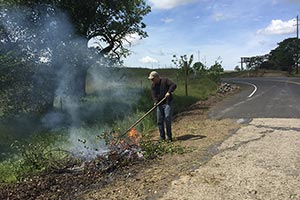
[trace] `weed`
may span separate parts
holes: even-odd
[[[0,182],[9,182],[20,181],[24,179],[29,176],[33,175],[38,174],[45,171],[51,171],[60,170],[69,166],[77,161],[73,159],[70,153],[62,149],[53,146],[53,144],[57,139],[57,137],[46,136],[36,136],[30,139],[30,142],[24,141],[15,141],[11,146],[16,153],[9,159],[0,163],[0,175],[1,177]]]
[[[300,199],[300,195],[295,194],[291,194],[289,197],[289,199],[293,199],[296,200]]]

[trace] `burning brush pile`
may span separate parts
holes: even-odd
[[[107,141],[109,150],[108,156],[112,154],[115,155],[115,154],[119,155],[123,157],[129,161],[131,160],[135,160],[144,159],[144,157],[142,149],[140,143],[142,138],[142,134],[138,132],[135,128],[133,128],[128,132],[127,136],[129,137],[125,138],[120,138],[118,134],[112,134],[112,137]]]
[[[102,139],[106,140],[109,150],[104,154],[100,154],[91,160],[80,160],[69,155],[68,159],[64,158],[60,163],[59,167],[53,167],[50,169],[45,169],[42,173],[29,176],[17,183],[0,185],[0,199],[70,199],[70,197],[75,197],[83,191],[94,185],[98,187],[102,187],[106,185],[110,182],[124,176],[127,172],[130,169],[134,166],[142,163],[148,159],[153,158],[161,154],[166,152],[166,149],[175,151],[178,153],[183,153],[183,148],[176,147],[173,143],[158,143],[153,141],[152,138],[143,135],[133,128],[127,133],[126,137],[120,137],[120,134],[116,133],[110,134],[104,134]]]

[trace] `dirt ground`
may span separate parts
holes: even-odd
[[[280,118],[255,118],[245,126],[241,128],[233,135],[224,141],[218,148],[218,153],[204,165],[200,167],[191,174],[182,176],[179,179],[172,182],[168,190],[160,200],[192,200],[196,199],[207,200],[227,200],[246,199],[259,200],[263,199],[274,200],[285,200],[289,199],[300,200],[300,191],[299,187],[300,183],[300,157],[299,153],[300,149],[300,119]]]
[[[217,95],[209,98],[208,100],[199,102],[190,107],[188,110],[176,116],[173,124],[174,144],[183,146],[191,150],[183,154],[168,154],[164,155],[158,159],[145,163],[133,166],[122,176],[108,184],[104,185],[100,188],[96,185],[89,190],[84,192],[76,197],[77,199],[102,200],[107,199],[111,200],[116,199],[157,199],[162,197],[171,186],[172,181],[176,181],[179,177],[191,174],[202,165],[208,161],[216,154],[218,146],[227,138],[239,129],[242,125],[232,120],[214,120],[208,119],[206,115],[208,108],[225,97],[224,95]],[[157,131],[156,135],[160,134]]]

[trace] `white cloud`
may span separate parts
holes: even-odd
[[[158,63],[158,60],[155,59],[151,57],[147,56],[144,57],[139,60],[139,61],[143,63]]]
[[[153,8],[162,9],[171,9],[176,7],[179,6],[191,3],[196,1],[198,0],[148,0],[153,4]]]
[[[295,19],[292,19],[287,21],[277,20],[272,20],[270,26],[269,24],[266,28],[258,30],[257,32],[258,34],[273,35],[278,35],[294,33],[296,30],[296,23]]]
[[[166,17],[168,18],[164,18],[160,20],[163,21],[165,23],[170,23],[174,21],[174,19],[170,18]]]
[[[225,17],[226,16],[222,13],[214,13],[212,17],[213,17],[215,21],[220,21],[224,19]]]
[[[136,33],[128,35],[125,37],[125,43],[126,43],[131,46],[134,45],[138,44],[140,41],[140,36]]]

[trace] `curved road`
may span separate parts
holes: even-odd
[[[182,200],[227,200],[246,199],[259,200],[263,199],[268,200],[275,200],[300,199],[300,104],[300,78],[248,78],[236,79],[225,79],[222,81],[239,84],[243,89],[241,92],[221,102],[210,111],[210,116],[215,119],[232,118],[243,125],[217,147],[215,154],[208,162],[202,164],[194,172],[181,177],[177,180],[173,181],[167,193],[160,200],[169,200],[173,199]]]
[[[241,118],[300,118],[300,78],[290,78],[286,77],[278,78],[233,78],[223,79],[224,82],[232,83],[240,85],[244,90],[230,98],[227,99],[219,104],[209,112],[210,117],[215,119],[230,118],[238,119]]]

